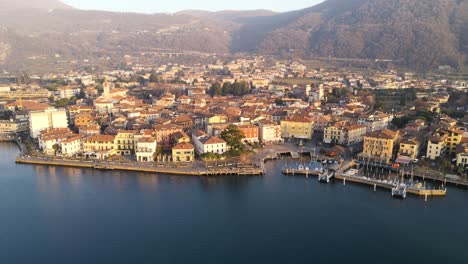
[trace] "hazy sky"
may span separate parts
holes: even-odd
[[[240,10],[263,9],[267,9],[277,11],[286,11],[299,9],[312,6],[323,1],[324,0],[63,0],[61,1],[80,9],[91,9],[115,11],[138,12],[150,13],[163,12],[174,12],[182,10],[192,9],[209,10],[213,11],[222,10]]]

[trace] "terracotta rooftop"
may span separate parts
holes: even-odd
[[[173,149],[180,149],[185,150],[194,149],[194,146],[192,144],[188,143],[184,143],[186,142],[182,143],[181,143],[173,147]]]
[[[395,139],[398,133],[398,132],[386,129],[378,131],[376,131],[372,132],[367,134],[366,137],[376,138],[387,139]]]
[[[207,137],[200,139],[200,141],[201,143],[206,145],[209,144],[221,144],[226,143],[225,141],[217,137]]]

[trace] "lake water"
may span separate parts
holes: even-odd
[[[187,177],[121,172],[106,172],[82,169],[21,165],[15,165],[14,159],[18,152],[14,144],[0,144],[0,263],[113,263],[353,263],[468,263],[468,191],[450,187],[448,197],[432,199],[425,203],[423,198],[410,196],[405,200],[392,199],[390,193],[382,190],[375,192],[369,187],[348,184],[344,186],[339,182],[332,184],[319,184],[316,178],[293,177],[281,175],[282,161],[267,163],[267,174],[262,177]]]

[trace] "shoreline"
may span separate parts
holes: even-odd
[[[15,164],[38,165],[51,166],[66,167],[83,168],[110,171],[124,171],[141,172],[188,176],[219,176],[223,175],[244,176],[260,176],[265,174],[264,170],[256,168],[234,168],[210,170],[206,169],[194,169],[189,167],[177,168],[148,167],[135,165],[127,164],[120,164],[104,162],[87,162],[67,160],[47,160],[32,158],[17,157],[15,160]]]

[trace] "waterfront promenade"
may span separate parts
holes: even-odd
[[[196,161],[193,163],[176,164],[172,163],[161,164],[153,163],[145,163],[133,161],[124,162],[82,159],[68,159],[41,155],[37,152],[36,155],[26,155],[26,148],[23,143],[16,141],[22,154],[16,159],[16,163],[21,164],[56,166],[84,168],[113,171],[114,170],[155,173],[162,174],[194,176],[236,175],[241,176],[259,176],[265,174],[264,161],[276,159],[285,154],[289,154],[293,152],[307,152],[311,153],[315,149],[310,147],[299,147],[294,144],[271,145],[264,149],[260,150],[254,155],[249,157],[250,161],[248,164],[240,164],[232,165],[232,161],[209,161],[211,162]]]
[[[260,168],[254,167],[255,166],[238,168],[234,167],[224,168],[202,168],[199,166],[189,166],[191,165],[177,167],[161,166],[157,166],[156,164],[142,163],[138,163],[134,162],[130,163],[125,163],[102,161],[92,161],[70,160],[46,158],[30,157],[17,157],[15,163],[23,164],[53,166],[74,167],[101,170],[116,170],[125,171],[142,172],[162,174],[193,176],[203,176],[226,175],[251,175],[249,176],[263,175],[264,171]]]

